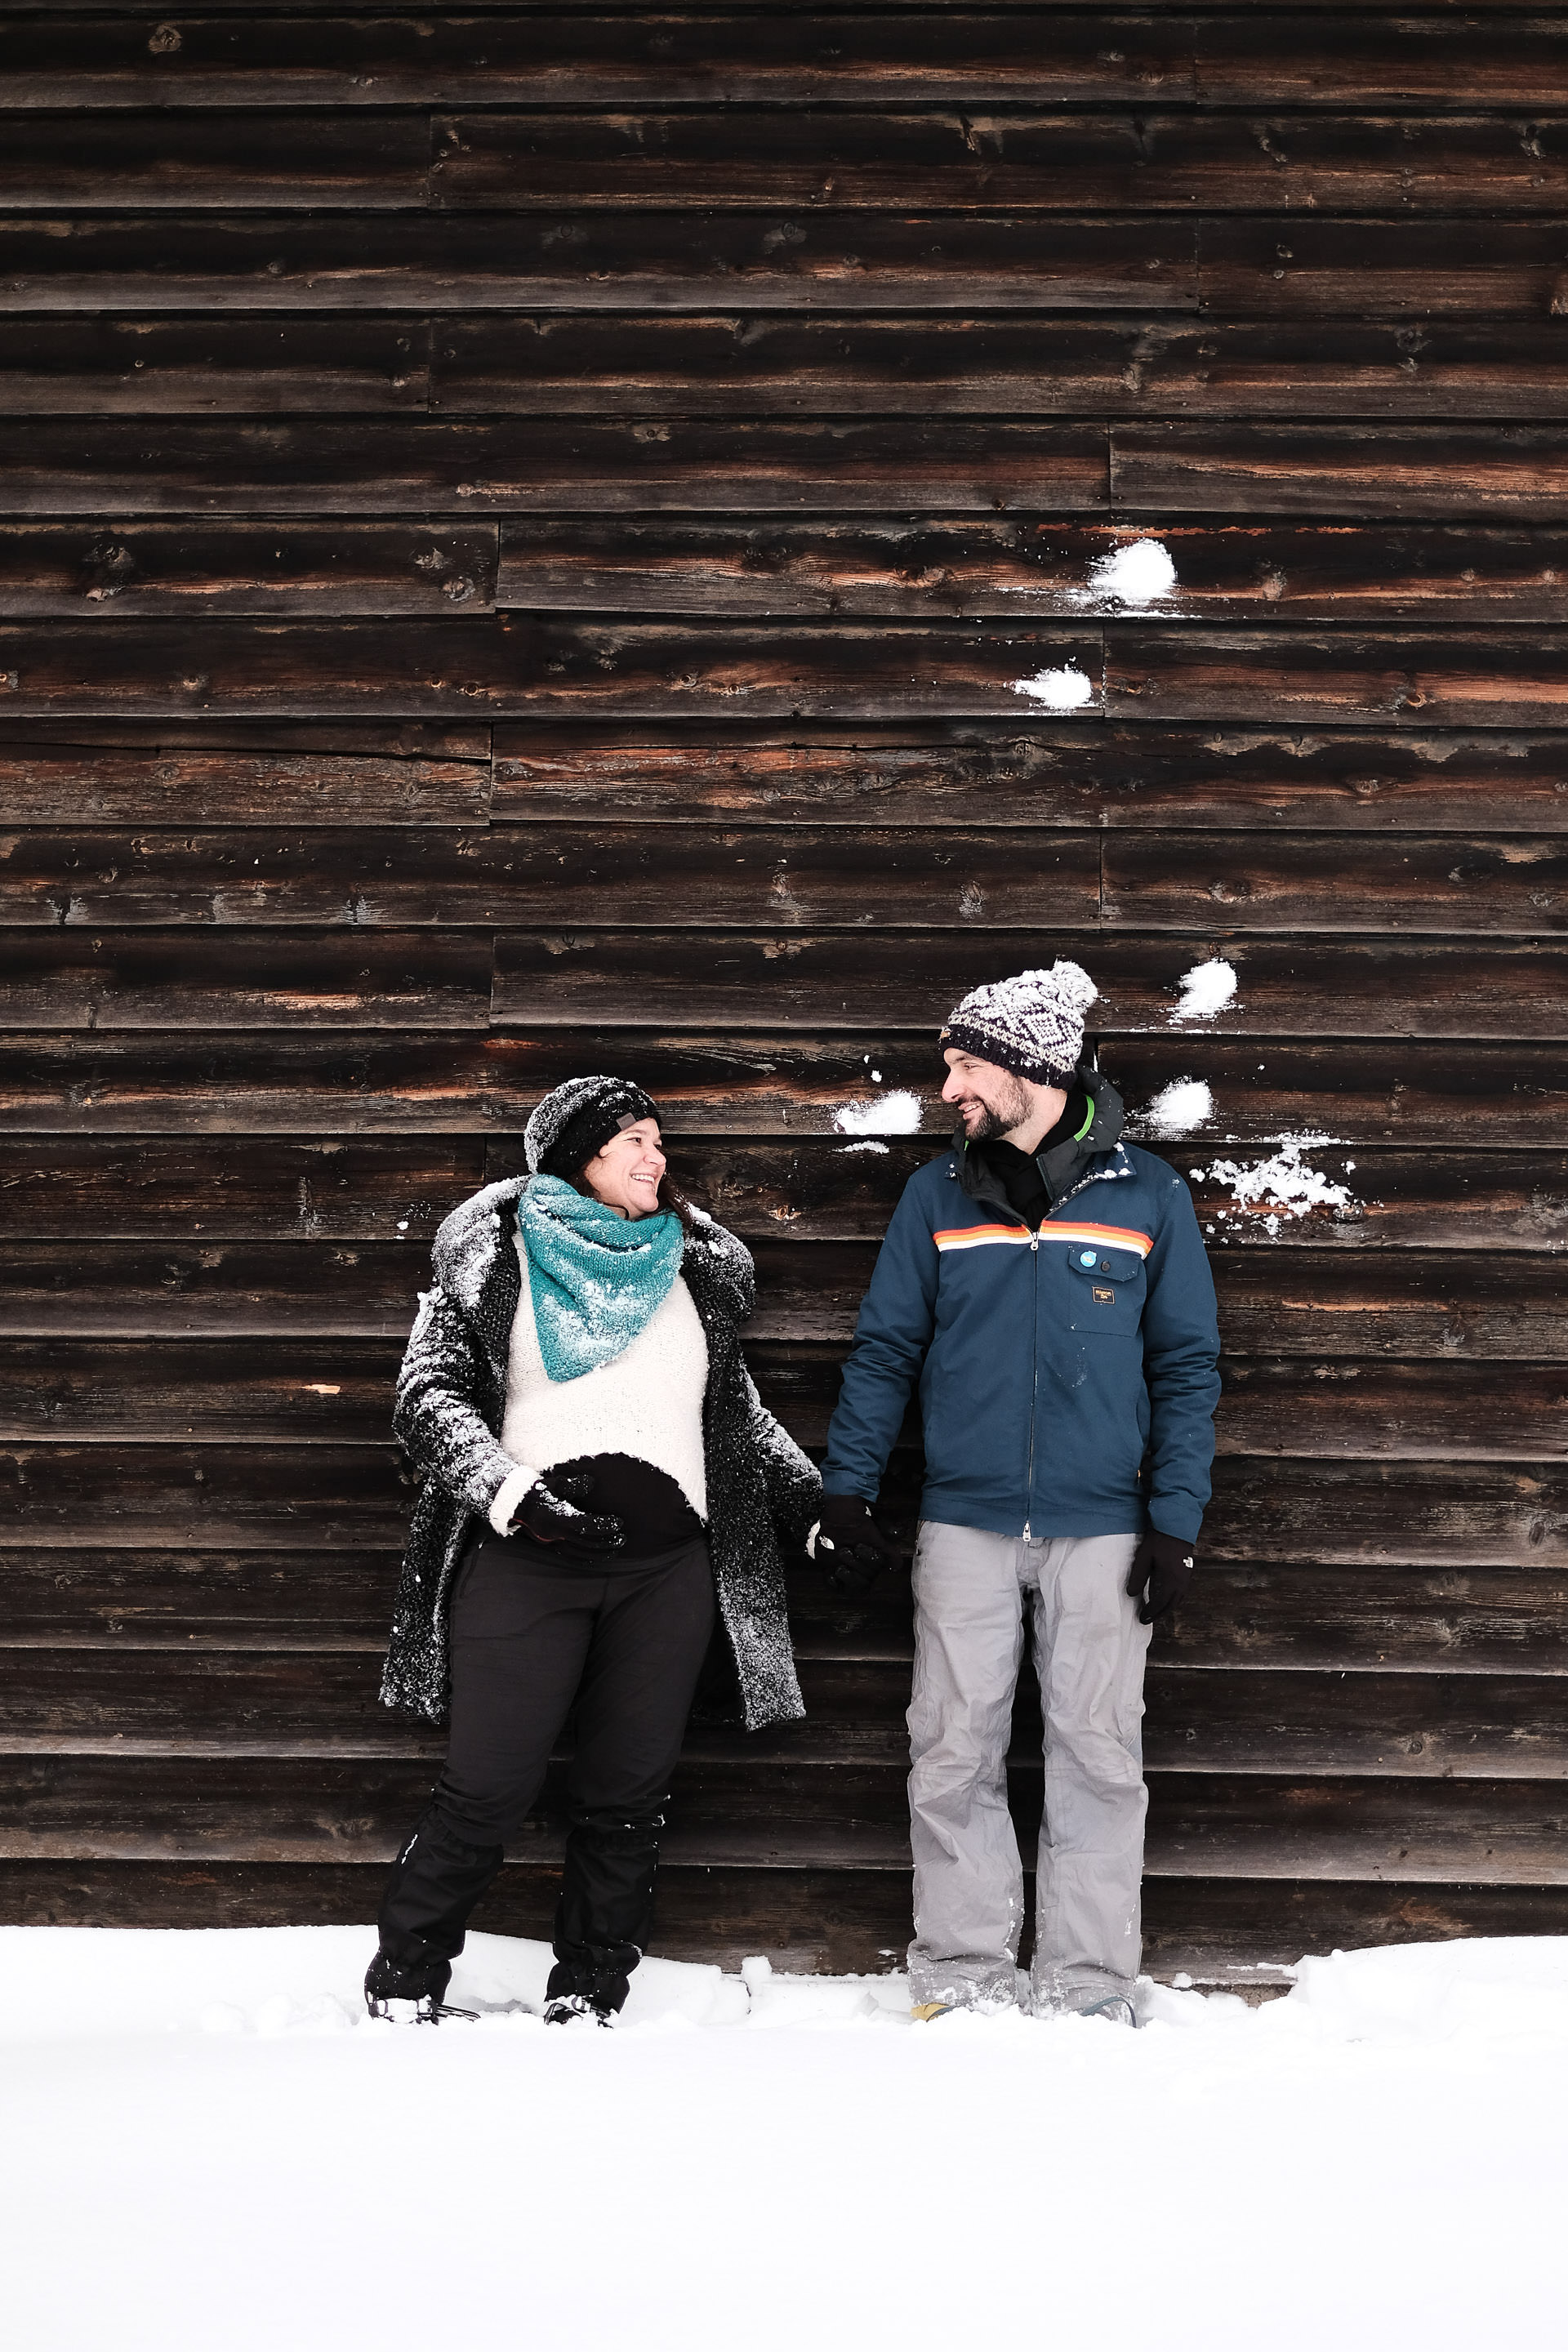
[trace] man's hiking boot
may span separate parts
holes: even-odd
[[[928,2001],[911,2005],[910,2013],[912,2021],[918,2022],[930,2022],[943,2015],[953,2013],[957,2004],[939,2001]]]

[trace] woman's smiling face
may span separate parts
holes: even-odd
[[[667,1167],[657,1120],[639,1119],[613,1136],[583,1171],[584,1179],[598,1200],[635,1220],[658,1210],[658,1190]]]

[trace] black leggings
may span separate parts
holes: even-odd
[[[486,1533],[474,1541],[459,1570],[451,1604],[452,1704],[448,1755],[430,1804],[393,1866],[379,1916],[381,1948],[400,1969],[418,1970],[460,1953],[468,1915],[502,1864],[504,1847],[534,1804],[570,1709],[576,1703],[576,1740],[567,1779],[569,1822],[563,1889],[556,1915],[550,1995],[579,1991],[616,2009],[648,1938],[662,1812],[713,1625],[715,1605],[710,1554],[702,1538],[647,1560],[585,1565],[557,1561],[533,1542]]]

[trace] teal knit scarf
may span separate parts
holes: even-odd
[[[685,1236],[679,1218],[667,1211],[631,1221],[558,1178],[536,1174],[518,1200],[518,1220],[526,1252],[536,1330],[547,1375],[555,1383],[574,1379],[624,1353],[668,1297],[680,1270]]]

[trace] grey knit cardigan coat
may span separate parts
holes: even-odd
[[[529,1179],[514,1178],[486,1187],[455,1210],[437,1231],[433,1251],[434,1286],[422,1298],[397,1382],[394,1428],[422,1482],[412,1517],[381,1693],[384,1703],[440,1721],[449,1707],[447,1598],[466,1545],[513,1465],[500,1446],[511,1326],[521,1296],[521,1269],[515,1242],[516,1204]],[[731,1650],[748,1730],[801,1717],[805,1713],[792,1654],[777,1530],[798,1543],[818,1514],[821,1478],[814,1465],[761,1402],[742,1357],[738,1329],[755,1307],[754,1272],[750,1254],[736,1237],[698,1211],[680,1268],[706,1335],[709,1357],[704,1427],[710,1542],[720,1614]]]

